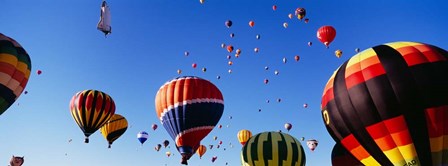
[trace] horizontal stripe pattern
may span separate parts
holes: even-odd
[[[411,42],[395,42],[373,47],[357,54],[337,69],[324,88],[321,105],[323,119],[330,134],[337,142],[341,142],[357,159],[368,165],[442,165],[448,161],[448,148],[448,141],[444,141],[448,132],[448,121],[444,123],[444,117],[448,117],[447,109],[448,101],[448,79],[446,75],[448,71],[447,52],[440,48],[427,44]]]
[[[0,116],[8,108],[13,104],[15,100],[19,97],[24,90],[27,84],[30,75],[31,69],[31,62],[30,58],[28,54],[17,41],[0,33],[0,90],[1,94],[0,99]]]
[[[110,148],[110,145],[122,135],[124,134],[127,129],[128,125],[128,123],[126,119],[121,115],[117,114],[114,114],[107,122],[107,123],[103,125],[100,129],[101,133],[108,142]]]
[[[188,157],[194,153],[194,147],[198,145],[203,138],[208,135],[221,118],[224,108],[223,96],[217,87],[210,82],[201,78],[192,76],[185,76],[176,78],[162,85],[157,93],[155,101],[157,115],[164,127],[175,142],[180,153]]]

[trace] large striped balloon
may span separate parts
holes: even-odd
[[[321,106],[323,119],[328,131],[335,141],[339,142],[359,160],[366,165],[395,165],[399,166],[422,165],[426,166],[437,165],[448,165],[448,52],[442,49],[428,44],[410,42],[395,42],[372,47],[357,54],[339,67],[330,78],[324,90]]]
[[[304,166],[306,162],[305,152],[301,144],[297,139],[290,135],[285,133],[277,132],[263,132],[251,137],[243,147],[241,154],[242,165],[245,166]]]
[[[365,166],[358,160],[339,143],[336,143],[333,148],[332,150],[331,157],[332,166]]]
[[[198,146],[203,138],[209,134],[218,122],[223,114],[224,106],[223,96],[218,88],[210,82],[201,78],[192,76],[185,76],[176,78],[164,84],[157,93],[155,101],[156,111],[158,117],[166,130],[175,142],[175,144],[182,156],[182,164],[187,164],[187,160],[194,154],[194,147]]]
[[[0,33],[0,115],[4,113],[15,101],[21,94],[25,88],[29,79],[31,68],[31,61],[29,56],[22,46],[17,42],[13,39]]]
[[[126,118],[121,115],[117,114],[114,114],[109,121],[100,128],[101,133],[108,142],[109,145],[108,148],[111,148],[112,143],[116,140],[122,135],[124,134],[127,129],[128,125]]]
[[[89,141],[88,137],[96,131],[101,127],[114,115],[115,111],[115,104],[112,98],[107,94],[103,92],[96,90],[85,90],[77,93],[73,96],[70,102],[70,111],[72,116],[85,135],[85,143],[88,143]]]

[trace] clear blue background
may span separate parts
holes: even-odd
[[[0,164],[8,164],[11,155],[25,156],[25,165],[34,166],[46,165],[87,166],[108,165],[112,166],[135,165],[179,165],[180,156],[173,146],[156,152],[153,147],[167,139],[173,142],[156,117],[154,99],[157,90],[165,82],[178,76],[177,69],[183,70],[182,75],[195,75],[212,81],[223,93],[225,100],[224,114],[219,123],[224,126],[220,129],[216,128],[201,142],[205,145],[216,145],[200,159],[195,155],[189,161],[190,165],[240,165],[240,145],[235,134],[242,129],[249,129],[255,134],[260,132],[284,130],[283,125],[288,122],[294,126],[289,133],[297,138],[314,139],[320,140],[317,149],[312,153],[305,146],[307,165],[316,166],[331,165],[331,152],[334,142],[327,132],[321,117],[320,105],[322,92],[327,80],[338,66],[355,54],[355,48],[364,49],[384,43],[398,41],[412,41],[428,43],[446,49],[448,44],[447,32],[448,22],[447,2],[442,0],[424,1],[394,0],[359,1],[305,0],[300,1],[286,0],[209,0],[202,4],[197,0],[140,0],[126,1],[108,0],[112,16],[112,34],[106,37],[95,28],[99,19],[101,0],[56,1],[52,0],[2,0],[0,4],[0,32],[17,40],[28,52],[32,60],[32,72],[26,89],[29,93],[21,96],[0,118]],[[108,150],[106,141],[98,131],[90,137],[90,143],[85,145],[83,134],[70,115],[68,105],[72,96],[77,92],[86,89],[96,89],[108,93],[116,101],[117,113],[126,117],[130,128]],[[337,31],[337,36],[328,50],[316,37],[316,30],[323,25],[333,25]],[[298,7],[305,7],[310,21],[307,25],[295,18],[289,19],[287,15]],[[230,44],[242,50],[239,59],[220,47],[221,43]],[[135,136],[143,130],[149,132],[149,139],[142,147]],[[339,59],[334,56],[335,49],[340,49],[345,53]],[[235,24],[229,29],[223,24],[228,18]],[[227,54],[232,56],[233,66],[228,66]],[[160,127],[155,132],[150,128],[154,122]],[[256,21],[253,29],[248,26],[249,20]],[[220,149],[215,148],[220,140],[224,141]],[[219,156],[215,163],[210,162],[213,156]],[[173,155],[169,158],[164,154],[170,150]],[[295,54],[301,57],[299,62],[294,61]],[[198,63],[196,70],[191,67],[192,63]],[[301,106],[305,103],[310,104],[306,110]],[[253,50],[256,46],[261,50],[256,54]],[[272,11],[272,5],[277,5],[277,11]],[[256,34],[262,35],[260,40],[255,39]],[[230,38],[229,33],[235,33],[235,38]],[[189,51],[190,56],[184,56],[184,51]],[[288,59],[288,63],[281,62],[284,57]],[[40,75],[36,74],[37,69],[44,72]],[[266,86],[263,79],[270,79]],[[288,28],[283,27],[284,22],[289,24]],[[310,47],[306,44],[310,41],[314,44]],[[208,72],[200,71],[205,66]],[[274,75],[275,70],[279,71],[280,75]],[[269,66],[269,70],[264,70],[264,66]]]

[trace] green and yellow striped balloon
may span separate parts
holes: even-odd
[[[128,125],[126,118],[121,115],[117,114],[114,114],[110,120],[103,126],[100,129],[101,133],[108,142],[109,144],[109,146],[107,147],[111,148],[112,143],[116,140],[122,135],[124,134],[127,129]]]
[[[295,138],[288,134],[279,132],[263,132],[251,137],[246,143],[243,147],[241,154],[242,165],[245,166],[305,166],[306,160],[304,150],[300,142]]]
[[[31,61],[29,56],[22,46],[17,42],[13,39],[0,33],[0,115],[6,111],[15,101],[18,98],[25,88],[29,79],[31,68]]]

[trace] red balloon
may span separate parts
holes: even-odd
[[[274,11],[278,8],[277,7],[276,5],[273,5],[272,8]]]
[[[37,74],[39,75],[43,72],[41,70],[37,70]]]
[[[255,23],[253,22],[255,21],[250,21],[249,24],[250,27],[253,27]]]
[[[197,66],[196,62],[195,64],[194,62],[192,65],[193,68],[196,68]]]
[[[328,48],[330,44],[334,39],[336,35],[336,31],[334,27],[326,25],[319,28],[317,32],[317,38]]]

